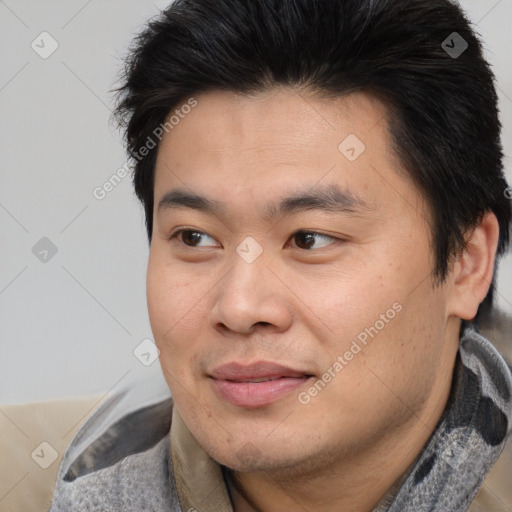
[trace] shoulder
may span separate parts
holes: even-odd
[[[104,512],[115,511],[147,510],[158,511],[180,510],[174,485],[170,455],[170,428],[173,404],[172,398],[166,384],[156,379],[133,381],[111,394],[87,419],[73,438],[67,448],[59,468],[51,512],[92,511]]]
[[[512,366],[512,314],[496,308],[492,308],[485,312],[484,316],[479,321],[477,330],[494,345],[506,361],[509,366]]]
[[[468,512],[496,512],[501,511],[505,512],[511,510],[512,502],[510,491],[510,475],[512,471],[512,435],[509,436],[502,453],[486,478]],[[512,316],[506,312],[493,308],[485,316],[478,327],[479,332],[493,344],[504,359],[508,366],[512,368]]]

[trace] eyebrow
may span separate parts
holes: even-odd
[[[355,214],[374,211],[371,207],[359,197],[347,189],[343,189],[334,184],[320,186],[315,186],[314,190],[299,191],[277,202],[267,203],[262,209],[262,218],[268,222],[279,216],[285,216],[306,211],[320,211],[330,213],[345,213]],[[221,202],[178,188],[163,195],[158,204],[157,212],[164,211],[170,209],[192,209],[219,216],[226,215],[226,206]]]

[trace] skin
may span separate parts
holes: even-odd
[[[148,309],[162,368],[180,414],[197,441],[212,458],[228,468],[229,490],[236,512],[297,510],[320,511],[346,510],[368,512],[411,465],[432,432],[447,402],[458,344],[461,318],[472,319],[491,282],[498,234],[497,219],[489,212],[469,235],[467,247],[454,262],[446,281],[437,287],[432,277],[433,259],[429,208],[390,149],[384,105],[364,92],[336,99],[324,99],[289,88],[276,88],[252,97],[216,91],[196,95],[198,104],[160,143],[155,173],[154,225],[147,276]],[[246,364],[265,359],[314,374],[306,385],[269,405],[255,409],[237,407],[216,394],[209,373],[221,364],[236,361]],[[303,211],[268,221],[258,214],[269,201],[277,201],[299,189],[311,190],[333,183],[361,199],[368,207],[348,212]],[[350,347],[352,341],[397,303],[403,308],[306,406],[298,402],[298,392],[305,391]],[[188,208],[157,208],[161,197],[177,187],[223,202],[225,213],[215,215]],[[367,148],[355,161],[349,161],[337,147],[350,134],[356,134]],[[250,264],[238,255],[235,248],[251,235],[264,251]],[[309,249],[294,233],[301,228],[315,233]],[[195,237],[170,237],[181,227],[204,233]]]

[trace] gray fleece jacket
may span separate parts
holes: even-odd
[[[182,508],[191,504],[194,498],[186,495],[175,485],[188,476],[175,473],[178,466],[172,456],[170,431],[173,402],[164,379],[158,382],[142,382],[115,393],[89,417],[71,441],[60,465],[51,512],[165,512],[196,512],[195,508]],[[510,431],[512,415],[512,375],[508,365],[490,342],[469,327],[461,338],[459,352],[456,362],[451,393],[445,410],[434,431],[391,499],[380,505],[377,510],[391,512],[459,512],[467,510],[487,474],[500,455]],[[224,502],[203,503],[197,512],[232,512],[230,501],[224,497]],[[191,489],[195,482],[188,482]]]

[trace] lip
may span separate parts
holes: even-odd
[[[246,365],[236,362],[228,363],[214,369],[210,375],[213,387],[221,397],[236,406],[248,408],[262,407],[271,404],[302,386],[313,376],[302,370],[292,368],[271,362],[262,361]],[[261,379],[267,379],[259,382],[253,382]]]

